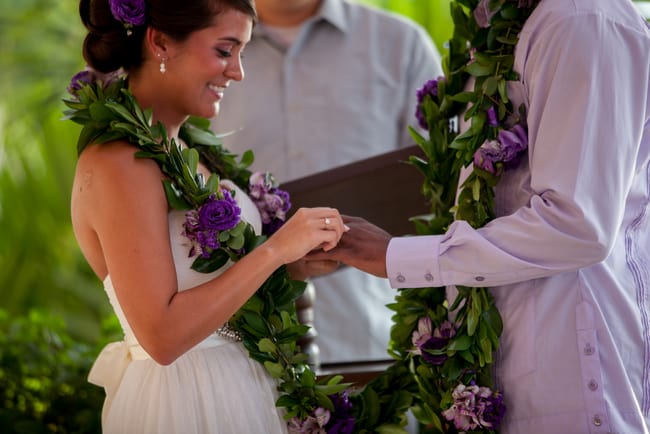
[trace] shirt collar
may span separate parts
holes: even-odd
[[[343,0],[322,0],[321,6],[319,10],[308,22],[313,22],[324,21],[329,23],[338,29],[342,32],[347,32],[348,26],[344,8]],[[253,28],[253,37],[261,37],[268,36],[268,32],[265,28],[264,24],[261,22]]]

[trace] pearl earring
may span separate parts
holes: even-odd
[[[160,70],[161,74],[165,74],[166,72],[166,67],[165,60],[166,60],[163,56],[160,61]],[[160,58],[161,57],[160,53],[159,53],[156,55]]]

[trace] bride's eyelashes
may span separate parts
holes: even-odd
[[[220,58],[228,58],[232,56],[232,52],[230,50],[226,50],[219,48],[215,48],[215,50]]]

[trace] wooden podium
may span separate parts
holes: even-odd
[[[430,212],[421,191],[423,176],[416,168],[407,163],[409,156],[414,155],[423,156],[422,152],[418,146],[412,146],[335,168],[283,184],[279,187],[290,193],[293,212],[301,207],[330,206],[338,209],[341,214],[363,217],[395,236],[414,234],[416,229],[409,218]],[[314,290],[306,292],[297,302],[298,316],[301,322],[312,327],[311,331],[300,343],[304,351],[310,355],[310,362],[315,368],[318,375],[329,375],[340,374],[344,376],[344,381],[363,385],[385,370],[392,362],[391,360],[377,361],[361,360],[353,363],[335,364],[320,364],[317,347],[314,341],[317,332],[313,327],[313,305],[317,302]]]
[[[426,205],[421,190],[423,176],[416,168],[407,163],[409,156],[414,155],[422,156],[422,152],[418,146],[411,146],[325,171],[283,184],[279,187],[290,192],[293,212],[301,207],[328,206],[337,208],[341,214],[352,215],[362,217],[396,236],[415,233],[414,225],[408,219],[413,216],[428,213],[429,209]]]

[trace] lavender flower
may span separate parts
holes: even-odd
[[[497,392],[493,392],[489,387],[479,387],[473,383],[469,386],[460,383],[451,394],[454,401],[450,408],[443,411],[442,414],[448,421],[453,421],[455,427],[460,431],[466,431],[484,428],[492,430],[497,430],[502,420],[506,410],[502,395]]]
[[[498,175],[504,167],[511,168],[516,167],[520,153],[528,147],[528,139],[526,129],[520,125],[515,125],[511,130],[501,130],[498,134],[497,140],[489,140],[483,143],[479,149],[474,153],[474,164],[482,169],[494,174]]]
[[[330,412],[322,407],[317,407],[310,416],[303,420],[295,417],[290,420],[288,424],[288,429],[290,434],[327,434],[327,430],[325,428],[330,419]]]
[[[113,16],[116,20],[124,24],[127,29],[133,26],[139,26],[145,23],[145,0],[109,0],[110,9]]]
[[[418,322],[418,330],[414,331],[412,335],[412,342],[415,348],[412,352],[423,357],[424,360],[434,365],[442,365],[449,357],[445,354],[435,355],[425,350],[443,350],[448,344],[450,339],[455,335],[456,329],[452,323],[448,321],[443,322],[439,328],[432,329],[431,319],[428,317],[421,317]]]
[[[477,6],[474,10],[473,14],[476,21],[480,28],[486,28],[490,26],[490,21],[493,16],[496,12],[491,10],[489,6],[490,0],[481,0]]]
[[[436,79],[428,80],[416,93],[418,103],[417,104],[415,115],[421,128],[426,129],[428,128],[428,124],[422,109],[421,107],[424,101],[426,96],[435,97],[438,95],[438,82],[445,79],[442,75]]]
[[[220,248],[219,238],[219,233],[233,228],[239,223],[241,210],[233,198],[228,190],[222,190],[223,199],[217,199],[215,194],[211,195],[201,207],[197,210],[192,210],[186,213],[186,220],[184,224],[184,235],[193,243],[189,255],[191,257],[198,253],[207,258],[212,251]]]
[[[291,207],[289,194],[285,191],[281,190],[276,187],[272,176],[268,173],[255,172],[249,179],[249,194],[259,211],[262,219],[263,227],[263,233],[269,235],[273,233],[279,229],[285,221],[287,213]]]

